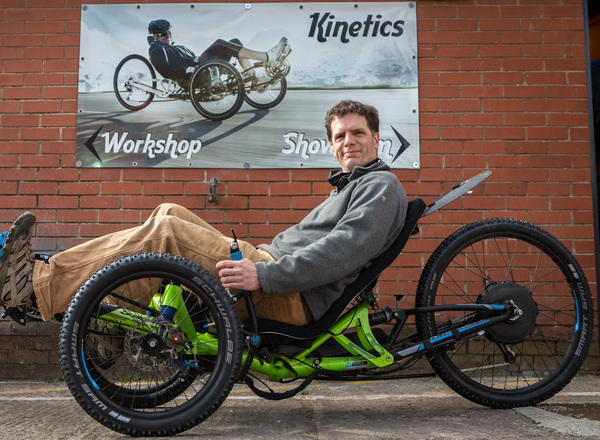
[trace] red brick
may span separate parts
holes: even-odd
[[[301,197],[292,197],[291,204],[286,207],[281,206],[283,210],[289,207],[296,210],[300,209],[305,211],[306,209],[311,210],[313,209],[326,199],[323,197],[318,197],[305,196]]]
[[[51,34],[63,33],[65,30],[65,23],[60,21],[54,22],[50,22],[46,22],[36,23],[26,23],[26,27],[25,32],[29,34]]]
[[[47,86],[43,88],[43,98],[48,100],[55,99],[61,99],[65,100],[70,99],[77,99],[77,89],[70,87],[63,87],[60,85],[57,86]],[[66,106],[63,110],[67,110]],[[75,120],[75,118],[72,119]]]
[[[506,117],[501,114],[487,113],[465,113],[462,117],[462,122],[463,126],[480,126],[495,125],[499,125],[503,124],[503,118]]]
[[[529,156],[517,155],[510,156],[489,156],[489,166],[492,168],[501,168],[499,169],[508,168],[522,168],[529,167],[530,163]]]
[[[419,74],[429,71],[439,72],[442,71],[459,71],[459,59],[424,59],[419,61]]]
[[[583,86],[569,85],[564,86],[547,86],[548,94],[549,98],[587,98],[587,87]]]
[[[493,86],[488,85],[486,86],[468,86],[468,85],[461,88],[461,98],[500,98],[504,96],[503,87],[495,85]]]
[[[501,69],[501,60],[497,59],[491,59],[488,58],[484,59],[460,59],[460,67],[461,71],[497,71]],[[421,68],[421,63],[419,63],[419,68]]]
[[[513,18],[520,18],[522,19],[528,17],[538,17],[542,15],[542,8],[539,6],[516,6],[504,5],[500,7],[500,16],[504,18],[512,17]]]
[[[565,127],[528,127],[527,130],[527,138],[531,140],[536,139],[568,139],[568,129]]]
[[[456,126],[460,125],[461,118],[460,114],[449,114],[437,113],[435,114],[421,114],[419,123],[423,126],[431,125],[436,126]]]
[[[0,47],[0,59],[7,60],[13,59],[18,60],[19,60],[23,59],[24,55],[24,49],[22,48],[12,48]]]
[[[521,20],[517,19],[498,18],[490,19],[483,18],[479,20],[479,24],[480,30],[485,31],[497,30],[498,31],[517,31],[521,29]]]
[[[440,100],[440,111],[447,112],[480,111],[482,107],[480,99],[454,99],[452,100]],[[423,109],[421,105],[421,112],[423,112]],[[487,100],[484,102],[488,102]]]
[[[545,65],[544,61],[540,59],[526,58],[520,58],[516,59],[502,59],[502,66],[503,70],[508,71],[514,70],[519,71],[524,71],[528,72],[544,70]]]
[[[100,185],[98,182],[80,183],[75,182],[71,183],[63,182],[60,186],[60,194],[76,195],[93,194],[98,194]]]
[[[269,186],[269,194],[273,196],[288,195],[310,195],[312,187],[308,181],[304,183],[271,183]]]
[[[585,44],[585,36],[583,32],[569,31],[571,32],[559,31],[554,32],[548,31],[544,33],[544,44]]]
[[[469,31],[467,32],[460,32],[459,36],[459,40],[461,44],[472,44],[491,45],[500,43],[500,32],[487,32],[483,31],[475,32]],[[458,29],[462,31],[465,29]]]
[[[103,182],[101,186],[101,190],[103,195],[112,194],[142,194],[142,182]]]
[[[41,91],[39,87],[13,87],[9,88],[5,88],[2,92],[2,97],[4,100],[17,99],[15,100],[32,99],[39,99],[41,96]]]
[[[138,210],[133,210],[129,211],[123,210],[116,211],[100,211],[98,219],[102,223],[113,223],[128,224],[136,225],[140,224],[141,220],[140,211]]]
[[[519,45],[511,45],[499,44],[501,45],[480,46],[480,56],[486,58],[521,57],[521,50]]]
[[[40,199],[38,206],[39,208],[48,209],[74,209],[79,207],[79,199],[75,196],[52,196],[46,195]]]
[[[563,112],[567,109],[566,105],[566,101],[562,99],[528,99],[525,101],[526,107],[527,112]]]
[[[4,36],[4,47],[32,47],[37,46],[42,47],[44,40],[42,35],[20,35],[8,35]]]
[[[253,182],[255,183],[244,182],[240,183],[236,182],[229,182],[227,185],[227,194],[236,195],[264,195],[268,194],[268,184],[263,182]]]
[[[64,85],[64,75],[60,74],[49,74],[45,73],[41,74],[35,74],[29,73],[25,78],[25,85],[31,86]]]
[[[542,44],[544,45],[539,45],[523,46],[522,51],[522,56],[529,58],[541,58],[560,57],[564,56],[564,45],[558,45]]]
[[[63,48],[59,48],[37,47],[31,47],[25,48],[25,58],[33,60],[34,59],[40,59],[44,60],[53,59],[63,59],[65,56],[65,52]]]
[[[158,195],[179,194],[183,194],[183,183],[179,182],[143,182],[143,195]],[[104,191],[104,185],[103,188]]]
[[[458,98],[461,92],[461,88],[457,86],[449,86],[431,86],[419,88],[419,92],[420,98],[435,97],[439,99],[448,98]]]
[[[536,141],[529,141],[519,140],[517,141],[511,141],[507,142],[506,147],[506,152],[510,154],[520,154],[524,153],[533,154],[545,154],[549,151],[546,142]]]
[[[443,72],[439,74],[439,84],[481,84],[481,74],[477,72],[466,72],[449,72]]]
[[[478,26],[477,20],[473,19],[459,18],[461,19],[445,19],[441,18],[436,20],[437,26],[438,31],[476,31]]]
[[[35,127],[39,126],[40,121],[40,117],[37,115],[22,115],[4,115],[0,116],[0,121],[3,127],[25,127],[23,126]]]
[[[57,113],[61,112],[62,108],[60,101],[53,101],[39,100],[41,101],[34,100],[31,100],[23,102],[23,113],[37,113],[35,114],[43,113]]]
[[[481,139],[482,133],[482,129],[473,127],[442,127],[442,139],[452,140],[453,139],[459,139],[463,140],[468,139]]]
[[[440,45],[437,49],[437,54],[439,58],[476,58],[478,55],[478,46],[474,45],[466,46],[455,46],[451,45],[445,46]],[[443,43],[450,43],[451,41],[441,42]]]
[[[41,181],[63,181],[72,182],[77,180],[79,174],[77,170],[73,169],[61,169],[52,168],[48,169],[40,169],[38,175],[38,179]]]
[[[23,73],[38,72],[42,71],[42,61],[16,60],[14,61],[4,61],[4,73]]]
[[[44,19],[44,11],[40,9],[41,10],[33,10],[28,8],[26,9],[8,8],[5,12],[5,19],[8,21],[40,21]]]
[[[498,216],[521,218],[541,224],[574,250],[596,290],[594,235],[584,36],[581,2],[577,0],[454,0],[443,2],[417,2],[419,54],[420,168],[394,170],[410,197],[433,201],[454,184],[489,168],[494,174],[471,194],[423,220],[419,239],[410,240],[405,251],[383,275],[379,288],[382,304],[396,305],[392,293],[407,292],[411,303],[422,264],[441,240],[467,222]],[[140,224],[160,202],[176,202],[188,207],[228,235],[234,226],[237,234],[254,244],[270,240],[276,233],[299,221],[331,192],[326,169],[199,169],[79,168],[75,166],[81,1],[63,0],[0,0],[4,31],[0,56],[4,66],[0,78],[0,205],[0,227],[9,226],[20,211],[33,209],[39,221],[34,242],[36,249],[61,250],[98,236]],[[14,330],[24,348],[0,349],[0,365],[7,365],[9,351],[17,350],[19,361],[32,362],[19,378],[47,378],[58,364],[57,354],[47,348],[56,334],[42,336],[44,328]],[[207,200],[210,179],[218,178],[216,205]],[[0,367],[0,378],[16,374],[12,368]]]
[[[21,167],[34,167],[43,168],[41,167],[53,168],[57,167],[60,163],[60,157],[47,154],[38,154],[34,155],[21,155]]]
[[[248,224],[252,223],[265,224],[267,223],[267,212],[260,210],[244,210],[240,211],[232,210],[228,210],[225,215],[226,221],[230,223],[237,223]]]
[[[482,77],[482,84],[519,84],[523,83],[523,73],[519,72],[483,72]]]

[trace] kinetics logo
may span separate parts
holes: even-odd
[[[406,21],[402,20],[391,21],[384,19],[382,15],[376,15],[374,20],[372,14],[367,15],[366,20],[349,22],[339,20],[335,21],[335,16],[328,12],[323,13],[315,12],[308,18],[312,19],[308,36],[310,39],[316,37],[319,42],[326,42],[328,38],[339,38],[341,42],[346,43],[350,42],[350,37],[354,38],[363,37],[400,37],[404,32],[403,27]]]
[[[166,139],[154,139],[151,133],[147,133],[145,139],[131,139],[128,132],[118,133],[105,132],[99,136],[104,138],[104,154],[143,154],[153,159],[160,155],[168,155],[175,160],[181,155],[189,159],[202,148],[202,141],[198,139],[190,140],[179,140],[175,139],[173,133],[169,133]],[[102,128],[101,126],[84,144],[96,158],[103,162],[94,145],[94,143]]]

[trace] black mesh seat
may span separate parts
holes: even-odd
[[[380,256],[373,260],[371,265],[361,271],[357,279],[345,288],[341,296],[335,301],[327,312],[320,320],[305,326],[296,326],[266,319],[257,318],[259,333],[264,334],[277,334],[299,339],[310,339],[326,332],[344,312],[349,304],[364,290],[374,282],[379,276],[396,258],[401,252],[416,226],[419,219],[426,208],[425,202],[420,199],[409,201],[404,226],[396,240]]]

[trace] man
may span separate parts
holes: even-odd
[[[171,23],[163,18],[149,22],[148,30],[152,37],[149,50],[150,61],[160,74],[164,77],[178,82],[183,85],[188,83],[196,67],[206,61],[216,59],[228,61],[233,57],[237,58],[245,71],[252,68],[251,60],[260,61],[274,69],[278,68],[291,51],[287,38],[282,37],[278,44],[266,52],[252,50],[244,47],[239,39],[228,41],[218,39],[198,57],[187,47],[180,45],[175,45],[171,38]],[[246,80],[252,80],[249,76]],[[251,69],[248,74],[252,73]]]
[[[312,211],[298,224],[277,235],[269,245],[261,245],[257,248],[244,241],[238,243],[245,258],[236,262],[229,259],[229,245],[231,240],[183,207],[170,204],[160,205],[143,225],[95,239],[55,255],[48,261],[34,261],[30,243],[35,219],[31,213],[23,214],[13,225],[7,235],[0,259],[0,303],[6,307],[38,307],[43,319],[65,310],[76,289],[92,274],[106,264],[123,256],[145,251],[166,252],[182,256],[196,262],[220,279],[225,288],[251,291],[257,316],[297,325],[305,325],[321,318],[347,285],[354,281],[360,271],[387,248],[398,235],[404,223],[407,205],[406,195],[400,183],[387,165],[377,158],[379,139],[379,121],[377,110],[370,106],[347,100],[341,102],[328,111],[325,123],[332,151],[342,168],[331,171],[329,180],[335,188],[327,199]],[[238,310],[242,319],[247,316],[240,303]]]

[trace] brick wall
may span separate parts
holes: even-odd
[[[494,171],[489,181],[474,194],[425,219],[419,239],[412,239],[403,255],[383,276],[379,287],[382,306],[393,302],[392,293],[405,292],[411,304],[422,264],[441,240],[466,222],[497,216],[508,216],[531,221],[552,232],[577,256],[591,283],[596,304],[594,240],[583,13],[581,0],[418,0],[418,18],[421,169],[396,171],[410,196],[432,201],[456,183],[485,169]],[[100,235],[139,224],[159,202],[176,202],[195,210],[225,233],[234,225],[238,235],[258,244],[300,219],[329,192],[325,170],[228,170],[80,169],[75,167],[75,150],[80,2],[67,0],[0,0],[2,24],[0,31],[0,228],[4,230],[23,210],[32,210],[39,217],[34,248],[54,252]],[[45,323],[22,328],[7,321],[0,322],[0,378],[60,377],[56,352],[57,326]],[[585,368],[597,370],[600,364],[596,339]],[[218,205],[207,202],[209,180],[216,176]]]

